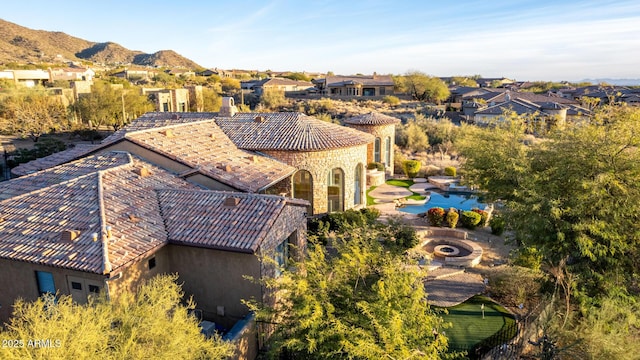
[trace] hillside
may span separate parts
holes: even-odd
[[[0,64],[15,63],[70,61],[86,60],[102,64],[130,64],[165,67],[184,67],[193,69],[202,67],[171,50],[164,50],[151,54],[146,54],[140,51],[130,50],[118,44],[111,42],[99,43],[93,42],[68,35],[62,32],[57,32],[31,29],[0,19]]]

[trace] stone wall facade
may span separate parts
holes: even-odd
[[[394,175],[394,156],[395,134],[395,124],[383,125],[365,125],[347,124],[347,126],[366,133],[373,135],[377,138],[380,138],[380,162],[385,164],[385,172],[390,175]],[[375,141],[367,145],[367,163],[374,162],[374,151]],[[385,147],[385,138],[390,138],[391,147],[390,148],[389,164],[386,164],[387,155],[386,154],[387,150]]]
[[[262,152],[299,169],[309,171],[312,177],[313,191],[313,200],[312,202],[313,214],[319,214],[328,212],[328,177],[331,170],[335,168],[341,169],[344,174],[343,201],[345,210],[366,205],[366,175],[367,153],[367,145],[360,145],[351,147],[322,151],[306,152],[290,151],[278,151],[266,150]],[[357,165],[362,165],[360,193],[361,204],[354,204],[355,180],[355,173]]]

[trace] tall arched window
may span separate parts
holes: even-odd
[[[294,174],[293,179],[293,197],[309,201],[310,205],[308,208],[307,212],[309,215],[313,214],[313,180],[311,174],[306,170],[299,170]]]
[[[354,186],[354,205],[361,205],[362,203],[362,186],[363,166],[362,164],[358,164],[355,169]]]
[[[391,158],[391,139],[392,138],[388,137],[385,140],[385,167],[389,167],[391,163],[392,159]]]
[[[377,137],[375,138],[374,149],[374,162],[381,162],[381,139]]]
[[[333,168],[328,174],[327,188],[328,198],[328,207],[327,211],[329,212],[344,211],[344,172],[339,168]]]

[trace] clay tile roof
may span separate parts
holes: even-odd
[[[129,124],[103,140],[101,144],[110,144],[119,140],[125,137],[125,134],[138,131],[143,130],[181,124],[213,119],[215,114],[216,113],[178,112],[149,112],[134,120]]]
[[[30,192],[66,181],[101,170],[105,170],[114,167],[128,164],[132,161],[129,153],[117,152],[111,152],[109,153],[97,154],[63,165],[50,168],[33,174],[27,175],[1,183],[0,190],[0,200],[6,199]]]
[[[369,143],[375,140],[373,136],[357,130],[330,123],[299,113],[239,113],[231,118],[217,118],[216,122],[228,137],[240,148],[250,150],[317,151],[350,147]]]
[[[18,189],[22,185],[22,193],[0,200],[0,258],[5,258],[101,274],[106,274],[166,243],[166,234],[156,197],[152,195],[155,188],[166,187],[194,189],[198,187],[156,166],[125,154],[126,161],[115,167],[115,162],[93,168],[93,172],[83,173],[96,163],[91,159],[83,160],[29,176],[29,181],[35,182],[42,176],[41,188],[36,189],[18,179],[0,183],[0,192],[7,195],[6,188]],[[77,238],[71,241],[62,241],[61,233],[77,230]],[[55,179],[53,174],[62,169],[68,169],[71,179]],[[140,167],[148,168],[151,175],[144,177],[138,175]],[[121,154],[111,152],[103,155],[117,159]],[[111,239],[106,236],[106,226],[112,226]],[[138,221],[134,222],[127,215],[133,213]],[[98,233],[97,241],[93,241],[92,233]]]
[[[251,152],[239,149],[212,120],[197,122],[135,132],[131,132],[125,135],[125,139],[187,165],[216,180],[242,191],[256,192],[285,178],[295,172],[295,168],[274,159]],[[169,128],[172,136],[166,136]]]
[[[387,125],[400,123],[401,121],[397,118],[376,112],[372,112],[370,113],[352,117],[343,121],[347,124],[360,125]]]
[[[295,200],[277,196],[215,191],[194,191],[168,190],[162,189],[156,191],[170,242],[179,244],[252,253],[256,251],[278,217],[285,207],[290,204],[304,206],[309,204],[305,201]]]
[[[10,171],[14,174],[20,176],[32,173],[68,162],[83,156],[98,148],[100,146],[96,144],[76,144],[75,146],[66,150],[52,154],[48,156],[41,158],[19,165]]]

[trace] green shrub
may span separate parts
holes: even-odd
[[[359,210],[350,209],[343,212],[336,212],[324,215],[318,218],[313,218],[308,221],[307,228],[309,233],[313,235],[323,236],[329,231],[343,232],[351,227],[361,227],[367,225],[373,225],[380,214],[379,210],[366,208]]]
[[[18,149],[10,154],[12,157],[7,162],[9,167],[12,168],[22,163],[25,163],[40,158],[45,157],[54,153],[62,151],[67,148],[66,144],[60,140],[52,138],[42,138],[37,142],[35,143],[33,149]]]
[[[383,164],[379,162],[372,162],[367,165],[367,169],[369,170],[373,170],[376,169],[379,171],[384,171],[384,164]]]
[[[520,248],[515,252],[512,263],[515,265],[527,268],[538,271],[540,269],[542,261],[542,255],[537,248],[530,246]]]
[[[456,175],[456,168],[454,167],[449,166],[444,168],[444,173],[446,176],[450,176],[455,177]]]
[[[459,215],[456,209],[454,208],[450,208],[447,213],[446,216],[445,220],[449,228],[455,228],[457,225],[459,219]]]
[[[435,208],[430,208],[427,212],[427,218],[428,218],[431,225],[432,226],[436,226],[440,227],[442,224],[445,215],[445,211],[443,208],[439,207],[433,207]]]
[[[463,211],[460,217],[460,221],[463,227],[473,230],[480,222],[482,218],[481,215],[475,212],[471,211]]]
[[[487,226],[488,214],[486,211],[476,208],[472,209],[472,211],[481,215],[481,220],[479,224],[478,225],[479,227],[483,227]]]
[[[388,234],[385,238],[385,242],[400,251],[403,252],[418,245],[419,241],[419,238],[414,228],[397,219],[390,218],[387,225]]]
[[[500,216],[498,215],[494,215],[489,222],[489,224],[491,228],[491,233],[494,235],[501,236],[505,229],[505,223],[504,219]]]
[[[407,160],[402,163],[402,166],[406,176],[410,178],[415,178],[418,174],[420,170],[421,166],[421,162],[417,160]]]
[[[392,105],[396,105],[400,104],[400,100],[398,97],[390,95],[389,95],[382,97],[382,102],[386,104]]]

